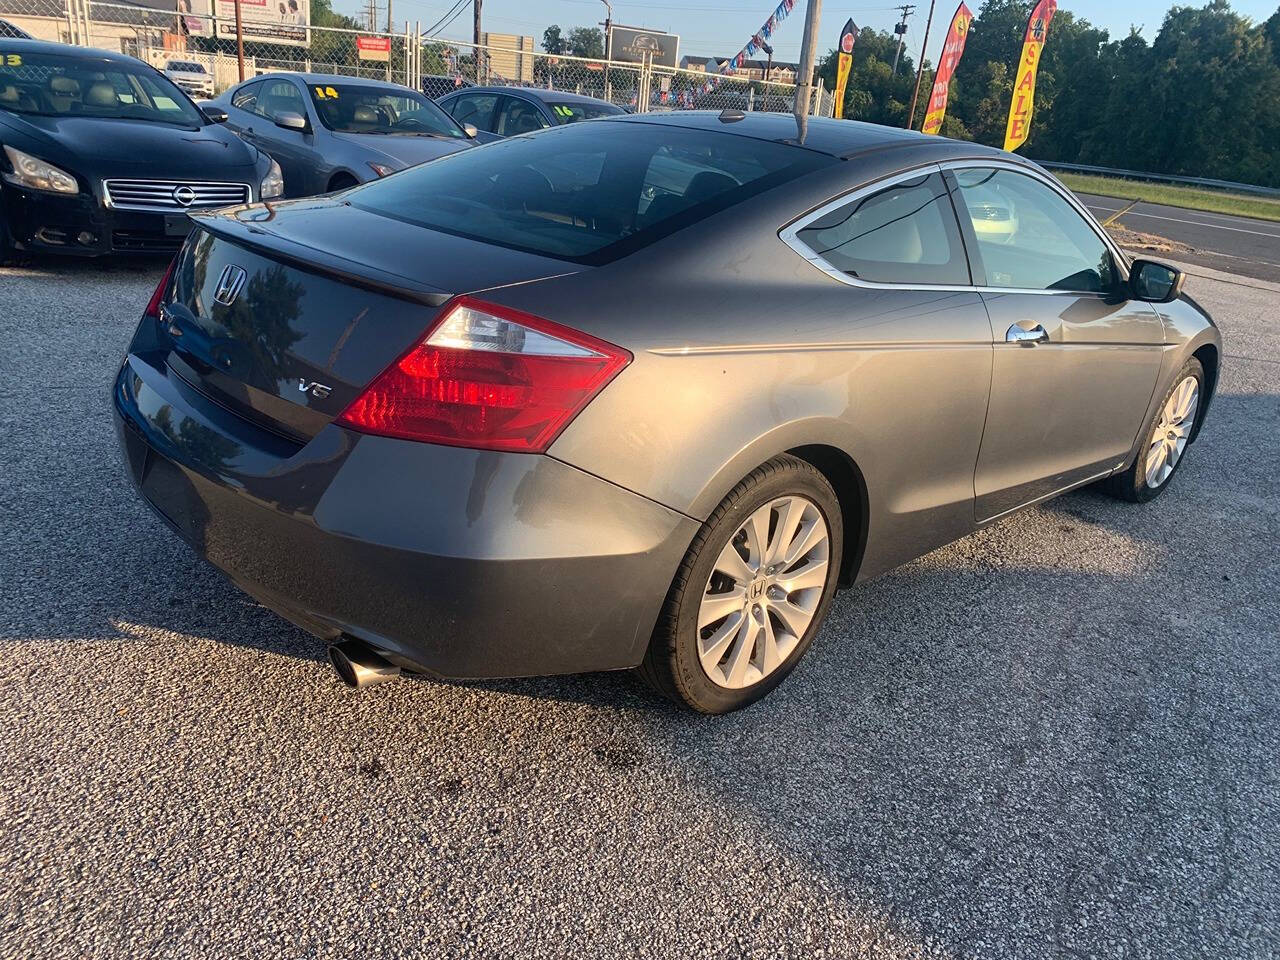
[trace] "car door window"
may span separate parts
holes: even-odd
[[[839,205],[795,231],[796,240],[828,267],[847,276],[870,282],[921,285],[968,285],[970,278],[960,233],[941,174],[931,173],[907,179]]]
[[[495,94],[466,94],[458,97],[449,104],[449,111],[459,124],[469,123],[484,131],[494,132],[494,117],[499,96]]]
[[[273,122],[278,114],[284,112],[297,113],[305,118],[307,114],[302,96],[296,86],[290,80],[269,80],[264,83],[262,90],[256,98],[253,108],[253,112]]]
[[[535,104],[519,97],[505,97],[497,115],[495,132],[504,137],[509,137],[537,131],[549,125]]]
[[[969,219],[976,242],[976,253],[988,287],[1081,292],[1105,292],[1115,288],[1117,271],[1108,245],[1063,196],[1039,180],[1016,171],[994,168],[964,168],[953,171],[958,185],[958,210]]]
[[[265,84],[264,80],[246,84],[239,88],[232,97],[232,106],[250,112],[254,111],[256,99]]]

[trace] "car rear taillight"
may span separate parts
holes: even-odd
[[[164,297],[168,290],[175,268],[177,257],[176,255],[170,262],[155,289],[143,313],[143,318],[158,319],[160,315],[160,310]]]
[[[428,442],[485,449],[543,453],[560,433],[632,358],[631,354],[617,346],[523,312],[461,296],[450,302],[427,336],[378,376],[337,419],[342,424],[362,432]]]

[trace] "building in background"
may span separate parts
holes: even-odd
[[[763,81],[767,70],[770,82],[795,84],[799,64],[774,60],[770,68],[767,60],[745,60],[743,65],[733,72],[733,76],[743,79]],[[680,58],[680,69],[711,73],[717,73],[726,61],[724,58],[689,56]]]
[[[482,42],[488,49],[488,69],[494,82],[532,84],[534,79],[533,71],[535,46],[534,37],[493,33],[483,33]]]

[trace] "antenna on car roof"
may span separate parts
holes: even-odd
[[[718,118],[722,123],[730,123],[744,120],[746,115],[744,111],[737,109],[726,108],[721,111]]]

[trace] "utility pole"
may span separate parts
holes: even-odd
[[[905,35],[907,31],[907,19],[915,11],[915,5],[905,4],[898,7],[902,14],[900,22],[893,28],[898,37],[898,42],[891,72],[891,76],[896,76],[896,71],[905,41]]]
[[[243,38],[241,4],[241,0],[235,0],[234,6],[239,82],[245,81],[245,68]]]
[[[795,95],[794,114],[797,121],[797,139],[802,145],[807,135],[807,121],[813,87],[813,80],[818,32],[821,18],[821,0],[808,0],[805,21]]]
[[[931,0],[926,25],[917,72],[914,92],[905,125],[906,129],[913,129],[914,115],[919,93],[932,17],[936,0]]]
[[[606,19],[603,24],[604,30],[604,42],[605,62],[603,71],[604,91],[604,99],[611,102],[611,87],[609,71],[609,65],[612,58],[611,41],[612,8],[609,0],[600,0],[606,8]]]
[[[473,12],[473,36],[475,64],[475,83],[480,84],[485,83],[481,66],[483,55],[481,48],[482,40],[482,0],[472,0]]]

